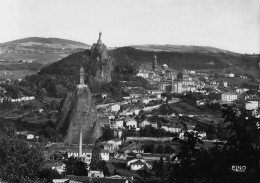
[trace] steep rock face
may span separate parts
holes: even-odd
[[[102,83],[106,83],[111,82],[111,74],[113,67],[113,60],[108,53],[106,45],[102,43],[101,38],[101,34],[103,33],[100,33],[99,36],[97,43],[94,43],[91,48],[91,57],[94,61],[96,66],[94,67],[97,68],[95,75],[95,77],[98,81]]]
[[[79,139],[79,132],[82,128],[83,143],[93,143],[96,139],[100,137],[102,133],[98,118],[97,112],[91,98],[91,94],[89,88],[85,85],[78,85],[74,91],[68,93],[62,104],[59,117],[57,124],[57,129],[64,137],[64,142],[67,144],[71,144],[78,143]]]

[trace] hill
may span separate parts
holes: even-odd
[[[57,38],[52,38],[32,37],[28,37],[30,38],[25,38],[12,41],[0,44],[0,59],[1,63],[7,63],[12,64],[21,62],[26,63],[35,63],[46,64],[57,61],[75,52],[86,49],[88,49],[91,47],[88,45],[83,43],[70,40],[63,39]],[[1,69],[5,69],[9,70],[9,67]]]
[[[170,68],[175,69],[214,69],[222,69],[228,67],[227,61],[220,58],[222,57],[218,56],[214,55],[216,54],[208,54],[188,52],[180,52],[158,51],[148,51],[137,49],[130,47],[120,47],[122,48],[118,48],[111,51],[114,58],[119,61],[122,60],[126,60],[130,62],[137,63],[138,65],[142,64],[146,64],[151,65],[153,56],[156,55],[158,59],[158,65],[160,65],[167,64]]]
[[[162,45],[148,44],[146,45],[133,45],[129,46],[131,47],[142,50],[149,51],[153,51],[158,52],[162,51],[171,52],[190,53],[221,53],[232,54],[236,54],[237,56],[237,53],[236,53],[221,49],[208,46],[196,46],[178,45],[172,45],[166,44],[168,45]]]
[[[8,42],[0,44],[0,46],[7,46],[18,45],[18,44],[22,45],[26,43],[31,43],[31,44],[35,43],[42,44],[53,44],[68,45],[72,45],[80,47],[89,47],[89,45],[83,43],[70,40],[58,38],[52,38],[34,37],[27,37],[29,38],[24,38],[15,40]]]
[[[114,60],[116,58],[113,57],[111,52],[109,52],[109,58],[113,59],[113,65],[113,69],[111,73],[111,82],[103,82],[98,81],[97,76],[97,72],[100,67],[97,60],[94,59],[91,55],[91,50],[85,50],[78,52],[74,53],[64,58],[57,62],[51,64],[47,66],[40,70],[37,74],[26,77],[27,83],[36,87],[40,90],[41,88],[45,88],[49,96],[56,97],[64,97],[68,90],[72,90],[76,83],[79,83],[79,70],[80,66],[83,66],[85,73],[85,83],[89,86],[91,93],[100,93],[105,92],[110,94],[113,98],[117,98],[119,99],[126,94],[123,89],[124,86],[141,86],[147,89],[151,89],[149,82],[142,78],[136,76],[137,70],[137,66],[132,63],[125,60]]]
[[[167,51],[163,51],[159,50],[160,47],[155,51],[141,49],[137,49],[132,47],[123,47],[112,50],[111,53],[116,61],[128,61],[132,63],[146,67],[151,68],[152,59],[153,55],[157,56],[159,65],[167,64],[171,68],[176,70],[181,69],[190,69],[201,70],[210,69],[217,72],[221,71],[227,73],[231,72],[237,74],[247,74],[252,76],[257,79],[260,79],[260,71],[259,69],[260,55],[237,54],[237,53],[230,52],[216,48],[206,47],[174,46],[176,47],[168,47],[171,48]],[[180,52],[176,52],[177,50],[172,48],[178,48]],[[166,47],[160,46],[164,49]],[[209,53],[209,49],[211,50]],[[151,48],[151,46],[148,47]]]
[[[14,79],[21,78],[25,77],[25,73],[35,73],[44,66],[51,63],[55,62],[71,54],[83,50],[91,48],[89,45],[83,43],[70,40],[55,38],[29,37],[31,38],[25,38],[12,41],[0,44],[0,78],[9,79]],[[15,74],[10,75],[6,74],[6,70],[10,71]]]

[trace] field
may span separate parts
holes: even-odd
[[[47,53],[43,54],[35,53],[26,53],[24,54],[0,54],[0,79],[16,79],[20,78],[22,79],[27,75],[35,74],[42,68],[46,65],[60,60],[61,59],[69,55],[65,53]],[[28,61],[32,61],[32,63],[28,63]]]
[[[0,60],[15,62],[22,61],[20,60],[29,61],[40,63],[48,63],[57,61],[69,55],[69,53],[63,53],[57,52],[59,53],[29,53],[19,54],[15,53],[11,54],[0,54]]]
[[[20,78],[23,79],[24,77],[28,75],[35,74],[36,72],[37,71],[27,70],[0,70],[0,79],[11,79],[15,80]]]

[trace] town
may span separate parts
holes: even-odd
[[[182,145],[179,141],[187,139],[187,133],[192,134],[200,140],[193,145],[195,149],[203,148],[208,149],[213,148],[216,143],[226,143],[226,130],[222,111],[226,109],[232,109],[238,114],[245,110],[248,118],[256,120],[256,129],[260,129],[259,100],[259,90],[240,86],[233,81],[249,80],[246,75],[236,75],[232,73],[224,74],[209,71],[191,70],[175,70],[164,64],[159,66],[157,56],[155,55],[151,58],[150,69],[140,67],[135,76],[146,79],[151,85],[153,89],[146,89],[141,86],[135,86],[127,85],[123,88],[124,92],[130,94],[119,100],[112,100],[109,93],[93,93],[92,99],[96,101],[96,108],[102,130],[102,136],[95,142],[85,144],[82,135],[82,129],[80,129],[79,134],[76,138],[76,143],[67,144],[62,142],[62,137],[52,128],[61,114],[61,104],[56,100],[49,101],[45,89],[35,92],[23,87],[20,92],[11,88],[22,82],[22,79],[14,81],[10,80],[1,80],[1,107],[16,110],[22,106],[26,113],[15,116],[14,113],[6,112],[6,116],[0,116],[6,120],[12,120],[16,123],[32,123],[33,120],[41,119],[50,124],[44,131],[15,131],[19,138],[27,140],[29,144],[41,144],[44,148],[44,163],[43,167],[47,170],[57,172],[53,176],[53,182],[82,182],[87,181],[110,182],[134,182],[138,180],[161,180],[165,174],[160,170],[171,164],[179,164],[180,160],[177,155],[182,151]],[[81,65],[78,69],[79,75],[78,90],[86,88],[88,91],[88,86],[85,82],[84,69]],[[93,49],[103,44],[100,35],[99,40],[93,44]],[[11,97],[16,92],[16,99]],[[21,124],[17,124],[18,128],[22,129]],[[36,103],[42,103],[41,107]],[[124,83],[132,81],[121,81]]]
[[[87,0],[43,0],[3,0],[0,8],[1,22],[0,47],[0,183],[164,183],[260,183],[260,85],[259,2],[239,0],[231,1],[207,0],[162,0],[127,0],[99,1]]]

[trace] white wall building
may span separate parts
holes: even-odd
[[[133,127],[131,128],[137,128],[137,121],[133,118],[131,118],[126,121],[126,126],[129,128]]]
[[[248,110],[254,110],[258,109],[259,105],[259,102],[257,101],[249,101],[245,103],[245,109]]]
[[[221,97],[221,100],[225,102],[231,102],[237,99],[237,94],[235,93],[223,93]]]
[[[115,104],[111,106],[111,112],[118,112],[120,109],[120,105],[119,104]]]

